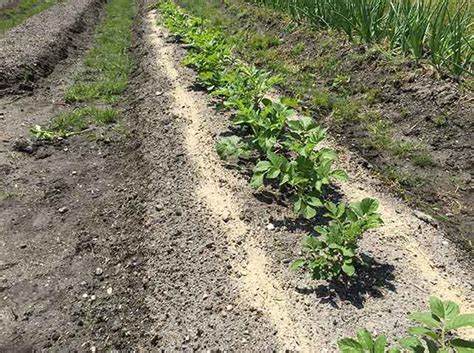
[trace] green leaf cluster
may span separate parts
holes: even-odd
[[[410,318],[419,325],[409,328],[409,335],[398,340],[399,347],[387,349],[387,339],[385,335],[380,336],[374,340],[368,331],[364,329],[359,331],[356,339],[346,338],[339,340],[338,345],[342,353],[397,353],[406,352],[421,353],[425,352],[432,353],[470,353],[474,352],[474,342],[462,339],[458,337],[456,330],[462,328],[474,327],[474,314],[460,314],[459,306],[455,303],[451,301],[443,301],[436,297],[430,297],[430,310],[425,312],[417,312],[410,315]]]
[[[381,226],[383,222],[377,211],[379,205],[377,201],[373,199],[367,198],[359,202],[354,203],[347,206],[343,203],[337,204],[330,202],[326,202],[325,205],[327,212],[325,216],[330,219],[329,224],[324,226],[316,226],[315,231],[320,236],[316,237],[313,235],[308,236],[304,248],[304,256],[293,263],[292,266],[294,269],[305,268],[311,272],[313,279],[318,279],[331,280],[346,276],[350,277],[355,274],[355,270],[357,251],[357,241],[363,234],[367,230]]]

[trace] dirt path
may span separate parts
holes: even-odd
[[[409,324],[406,314],[425,308],[429,295],[434,294],[461,304],[463,311],[473,311],[472,275],[458,258],[455,248],[429,220],[385,193],[381,184],[369,176],[356,156],[334,144],[341,154],[340,163],[352,176],[351,182],[340,186],[341,193],[349,200],[370,196],[380,199],[385,226],[364,236],[361,250],[373,264],[372,269],[345,289],[312,282],[301,274],[289,271],[289,263],[297,256],[308,225],[294,218],[289,209],[267,194],[253,194],[245,177],[238,170],[222,163],[215,152],[214,143],[228,129],[230,114],[216,111],[208,94],[194,89],[195,73],[180,64],[185,50],[157,23],[157,13],[143,7],[136,23],[134,52],[137,64],[128,93],[122,105],[124,134],[113,134],[106,142],[77,136],[61,143],[41,146],[33,155],[12,151],[12,142],[27,133],[28,125],[44,121],[45,117],[61,108],[54,103],[74,65],[59,66],[46,82],[58,88],[49,96],[39,89],[30,97],[3,107],[8,136],[3,139],[0,155],[1,186],[0,213],[0,348],[100,351],[114,349],[209,349],[255,351],[284,350],[336,352],[336,341],[364,326],[373,331],[388,333],[391,338],[402,335]],[[22,103],[29,119],[22,121]]]

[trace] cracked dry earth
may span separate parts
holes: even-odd
[[[43,146],[47,157],[39,158],[12,152],[10,140],[26,134],[26,128],[9,129],[9,140],[1,145],[2,188],[22,191],[2,200],[0,218],[1,294],[0,351],[49,349],[58,350],[164,349],[266,351],[336,352],[337,339],[352,335],[361,327],[394,337],[402,335],[409,326],[408,313],[425,308],[430,294],[458,302],[463,312],[474,311],[472,277],[468,262],[444,236],[442,232],[384,190],[384,186],[366,171],[357,156],[330,141],[340,154],[339,164],[351,174],[351,181],[339,186],[340,193],[349,201],[373,196],[380,200],[385,226],[365,235],[360,249],[373,264],[373,268],[345,290],[312,282],[301,274],[289,271],[289,262],[297,256],[308,226],[294,219],[287,207],[264,195],[254,195],[244,175],[219,160],[214,148],[216,140],[228,130],[230,115],[213,109],[212,97],[194,89],[195,73],[180,64],[185,51],[165,29],[158,25],[159,15],[143,5],[136,22],[134,55],[137,63],[128,94],[122,105],[123,123],[129,130],[129,135],[116,137],[106,144],[77,136],[59,145]],[[42,114],[32,115],[37,122],[44,118]],[[474,338],[474,332],[466,331],[464,336]]]

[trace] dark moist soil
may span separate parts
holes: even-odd
[[[56,5],[30,18],[20,25],[0,36],[0,72],[0,97],[14,93],[28,92],[32,90],[37,80],[50,74],[58,62],[67,57],[76,46],[76,37],[94,25],[97,21],[105,0],[72,0]]]
[[[366,140],[371,137],[357,121],[335,121],[323,118],[324,125],[329,126],[333,136],[367,160],[367,166],[386,179],[389,186],[411,204],[432,215],[446,230],[450,238],[463,248],[471,250],[474,239],[474,198],[472,177],[474,170],[473,136],[474,126],[474,97],[472,91],[445,77],[440,77],[429,67],[417,67],[407,59],[393,66],[381,53],[373,53],[361,61],[354,60],[354,55],[364,55],[370,50],[367,46],[350,44],[344,37],[328,38],[327,34],[315,32],[303,25],[296,26],[295,31],[290,29],[288,19],[276,13],[240,1],[230,6],[213,6],[223,14],[227,32],[231,34],[244,28],[248,34],[258,33],[279,38],[281,44],[272,47],[275,57],[282,58],[314,78],[315,86],[330,88],[334,79],[334,75],[326,76],[310,66],[330,53],[336,60],[341,74],[350,75],[350,81],[345,88],[356,98],[360,98],[366,90],[375,89],[380,95],[370,104],[370,108],[379,112],[393,127],[394,139],[424,143],[435,164],[422,167],[416,165],[408,158],[395,157],[386,151],[367,148]],[[298,82],[289,83],[280,87],[284,94],[293,95],[298,91]],[[291,51],[297,43],[304,43],[304,51],[298,56],[291,55]],[[252,58],[258,64],[265,61],[256,51],[244,56]],[[311,107],[311,97],[307,97],[305,105]],[[389,172],[392,168],[397,172],[396,176]],[[393,178],[397,178],[398,182],[392,182]],[[186,5],[187,0],[179,3]],[[332,43],[329,50],[328,43]]]
[[[146,320],[143,290],[143,261],[140,226],[143,213],[139,199],[140,183],[132,190],[128,184],[136,177],[128,167],[139,160],[130,151],[136,150],[136,142],[115,134],[105,140],[95,139],[91,141],[87,136],[80,136],[56,143],[31,143],[28,130],[34,123],[43,124],[64,108],[63,93],[79,66],[81,56],[90,46],[94,29],[93,24],[74,38],[74,50],[69,50],[68,59],[59,63],[49,77],[39,80],[34,91],[28,96],[7,96],[1,99],[2,123],[5,128],[1,135],[0,164],[0,238],[3,246],[0,252],[0,276],[2,297],[0,311],[4,319],[0,324],[0,351],[36,351],[44,349],[65,350],[90,350],[96,339],[109,347],[125,348],[136,343],[145,332],[142,322]],[[96,18],[99,14],[96,8],[90,10]],[[108,332],[116,333],[107,337]]]
[[[275,346],[272,329],[260,312],[241,304],[238,312],[225,309],[238,306],[236,285],[230,282],[227,245],[219,231],[208,222],[209,217],[193,195],[194,179],[189,162],[182,151],[182,130],[170,112],[171,98],[156,93],[167,91],[168,84],[157,71],[156,61],[144,37],[143,24],[138,20],[136,25],[134,54],[137,65],[127,94],[122,104],[123,125],[128,131],[126,135],[102,130],[107,137],[97,139],[85,134],[54,143],[34,143],[27,140],[30,124],[44,123],[62,108],[62,93],[71,75],[70,68],[60,66],[28,96],[8,97],[2,108],[7,135],[1,136],[0,165],[0,277],[0,315],[0,351],[36,351],[45,349],[57,351],[84,351],[124,349],[241,347],[262,350]],[[24,111],[29,111],[28,125],[17,123],[24,120]],[[244,332],[253,333],[243,344]],[[142,3],[139,19],[143,16],[145,7]]]

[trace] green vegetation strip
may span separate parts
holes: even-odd
[[[106,18],[98,30],[96,38],[96,46],[87,53],[85,60],[85,64],[86,70],[77,77],[75,82],[66,92],[66,100],[70,102],[98,102],[113,103],[117,101],[127,86],[128,78],[131,68],[131,59],[129,51],[131,43],[132,27],[134,12],[134,5],[132,0],[111,0],[107,7],[107,14]]]
[[[437,0],[435,1],[419,0],[267,0],[248,0],[255,3],[266,5],[288,13],[298,19],[305,19],[318,28],[333,28],[348,35],[351,40],[357,40],[367,43],[387,41],[392,49],[399,49],[411,56],[418,62],[425,57],[429,57],[433,65],[439,69],[445,68],[457,78],[466,73],[473,76],[474,42],[473,20],[470,1]]]
[[[334,150],[319,146],[324,141],[326,131],[309,116],[297,117],[295,109],[297,102],[289,98],[273,101],[265,97],[268,92],[281,78],[237,60],[221,32],[199,18],[187,15],[171,2],[162,2],[160,8],[165,24],[177,37],[191,48],[183,62],[198,71],[198,82],[212,94],[221,98],[225,107],[234,111],[235,117],[233,122],[240,131],[239,135],[222,138],[216,145],[217,153],[225,160],[240,160],[248,165],[253,165],[253,175],[250,182],[253,188],[273,187],[291,201],[295,213],[307,219],[316,219],[318,212],[323,213],[328,222],[324,225],[316,225],[314,234],[308,235],[304,248],[304,256],[293,263],[293,268],[309,270],[313,278],[343,282],[356,275],[356,267],[361,264],[357,252],[357,242],[367,229],[379,227],[383,223],[377,211],[379,202],[370,198],[347,205],[343,202],[336,204],[327,200],[328,186],[335,180],[345,181],[348,177],[343,170],[332,168],[337,155]]]
[[[59,2],[58,0],[20,0],[18,4],[14,7],[0,10],[0,34],[20,24],[30,17],[45,10]]]
[[[294,211],[308,219],[315,219],[317,209],[324,209],[328,224],[315,226],[315,233],[307,237],[303,257],[292,264],[294,269],[304,268],[309,271],[314,279],[336,280],[343,285],[356,274],[356,265],[360,265],[357,256],[357,241],[366,230],[380,226],[383,222],[377,212],[378,202],[369,198],[349,205],[342,203],[336,204],[324,199],[325,186],[333,179],[347,179],[345,171],[332,169],[332,163],[336,156],[335,151],[325,148],[318,148],[318,144],[324,140],[325,131],[309,117],[296,118],[294,109],[296,102],[288,97],[276,102],[266,98],[266,92],[281,79],[236,60],[222,33],[214,28],[200,18],[187,15],[172,2],[164,1],[159,6],[166,27],[190,48],[184,62],[198,71],[198,82],[212,94],[221,98],[224,106],[234,111],[234,124],[240,129],[239,135],[222,138],[215,147],[222,159],[237,159],[248,164],[254,164],[251,185],[258,190],[265,185],[275,187],[292,199]],[[431,352],[468,352],[474,343],[456,337],[456,329],[474,326],[474,314],[460,314],[459,308],[455,303],[432,297],[430,301],[430,312],[414,313],[409,317],[419,325],[410,328],[407,336],[397,340],[397,346],[388,348],[386,335],[373,336],[366,330],[359,330],[356,339],[345,338],[338,341],[341,353],[379,353],[424,352],[426,347]]]
[[[88,104],[75,110],[61,114],[53,119],[47,128],[36,126],[31,132],[39,139],[50,139],[67,137],[79,133],[92,125],[101,125],[110,124],[117,121],[118,112],[106,106],[117,102],[127,86],[132,64],[130,49],[132,36],[132,27],[135,10],[134,2],[129,0],[111,0],[106,7],[106,16],[103,22],[98,28],[96,38],[96,45],[86,54],[84,62],[85,69],[79,73],[74,82],[65,92],[66,102]]]
[[[378,169],[399,191],[410,190],[426,182],[417,172],[410,171],[418,167],[424,168],[434,164],[427,145],[421,142],[399,137],[397,133],[397,126],[383,113],[384,107],[380,105],[382,98],[382,88],[387,82],[398,81],[407,74],[405,59],[375,44],[362,53],[355,48],[348,48],[342,35],[330,30],[322,31],[315,31],[307,26],[297,25],[290,18],[267,7],[251,5],[237,0],[226,6],[221,0],[179,0],[180,4],[197,16],[202,16],[215,26],[225,31],[228,42],[235,46],[235,50],[241,58],[259,67],[263,67],[281,76],[282,80],[279,86],[299,99],[307,112],[317,113],[336,133],[343,133],[346,127],[352,128],[355,124],[360,133],[353,137],[359,147],[368,152],[375,151],[381,156],[388,166]],[[372,70],[372,66],[364,63],[376,58],[379,69],[384,71],[382,82],[367,80],[366,75],[362,70]],[[410,161],[413,167],[409,172],[401,172],[396,165]],[[409,111],[401,111],[401,115],[407,115]],[[376,78],[381,74],[376,72],[372,78]],[[263,27],[260,23],[267,23]]]

